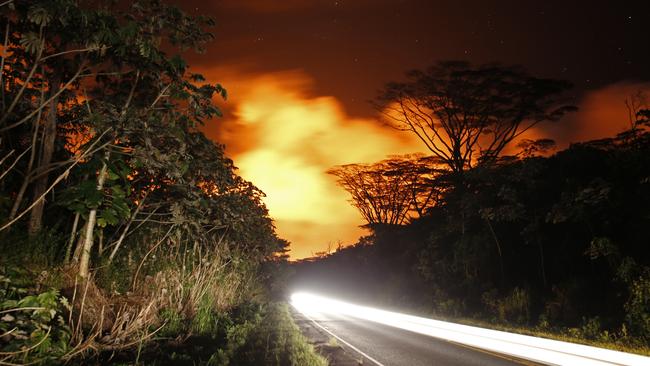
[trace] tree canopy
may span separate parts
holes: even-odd
[[[407,81],[388,83],[375,101],[375,105],[383,112],[389,125],[397,129],[414,133],[426,146],[431,153],[446,163],[452,172],[459,174],[480,164],[489,164],[494,162],[509,143],[537,124],[544,121],[556,121],[566,113],[576,108],[566,104],[562,95],[570,86],[569,82],[532,77],[518,67],[507,67],[496,64],[474,66],[466,62],[456,61],[439,62],[424,71],[416,70],[407,73]]]
[[[75,263],[82,278],[89,275],[91,261],[113,260],[124,250],[125,240],[137,226],[140,239],[163,234],[164,242],[173,237],[178,246],[184,239],[209,247],[224,239],[256,263],[282,252],[287,243],[276,237],[271,219],[261,200],[263,192],[236,174],[233,162],[225,156],[222,146],[207,139],[197,128],[206,123],[212,123],[221,113],[214,100],[227,98],[226,90],[220,85],[207,82],[200,74],[192,73],[180,54],[189,48],[200,53],[213,36],[203,29],[214,24],[210,18],[187,16],[178,9],[156,0],[137,1],[123,10],[111,3],[80,4],[72,0],[36,1],[16,0],[3,5],[0,26],[4,31],[2,66],[2,115],[0,119],[1,149],[3,158],[2,191],[4,213],[0,230],[25,225],[30,237],[43,231],[44,211],[68,210],[74,219],[66,220],[71,236],[64,253],[64,261]],[[45,229],[54,224],[50,215],[45,220]],[[105,244],[111,247],[110,254],[104,251]],[[111,238],[112,243],[104,243],[104,238]]]
[[[442,170],[438,159],[418,154],[413,155],[395,156],[373,164],[350,164],[333,167],[327,173],[337,177],[337,183],[351,195],[351,202],[359,211],[369,226],[384,225],[401,225],[411,217],[420,217],[431,207],[436,204],[439,195],[443,188],[433,183],[439,176]]]

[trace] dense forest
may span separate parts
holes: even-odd
[[[564,82],[534,78],[520,69],[494,65],[473,66],[462,62],[442,62],[425,71],[409,72],[407,83],[389,83],[376,102],[388,110],[386,119],[393,127],[418,135],[432,155],[393,156],[374,164],[350,164],[331,168],[330,172],[350,194],[352,203],[363,216],[371,233],[353,245],[296,263],[293,288],[318,289],[334,296],[465,322],[606,345],[647,349],[650,339],[650,235],[647,228],[650,223],[650,114],[641,95],[621,96],[630,111],[629,129],[611,138],[575,144],[551,155],[554,142],[548,139],[532,140],[524,138],[527,130],[539,123],[561,123],[560,117],[575,110],[563,96],[570,86]],[[515,154],[505,152],[508,145],[518,144]]]
[[[204,31],[214,23],[211,19],[191,16],[156,0],[139,1],[122,8],[113,2],[43,1],[3,1],[0,20],[2,52],[0,85],[0,364],[126,362],[209,364],[323,364],[293,326],[285,305],[270,303],[267,289],[278,263],[286,259],[287,242],[277,237],[259,189],[237,175],[233,162],[224,155],[224,147],[206,138],[200,130],[201,125],[216,122],[221,113],[213,101],[227,98],[226,90],[191,72],[181,55],[193,51],[200,52],[213,35]],[[255,345],[262,340],[268,345],[262,349]],[[155,353],[164,344],[167,352]]]
[[[551,139],[530,139],[529,133],[543,123],[557,123],[576,110],[568,96],[569,82],[535,77],[518,67],[451,61],[440,62],[425,70],[408,72],[404,81],[388,83],[373,102],[387,126],[417,136],[429,153],[388,157],[376,163],[335,166],[328,171],[349,194],[371,233],[352,245],[314,258],[288,263],[288,242],[277,235],[260,189],[239,175],[224,146],[204,136],[203,127],[220,122],[222,105],[229,95],[223,85],[209,82],[186,63],[187,54],[204,52],[214,20],[188,14],[159,0],[134,1],[10,0],[0,4],[0,365],[46,364],[327,365],[299,331],[286,304],[288,289],[303,288],[391,308],[469,323],[566,338],[650,354],[650,111],[642,95],[627,96],[630,129],[610,138],[574,144],[557,152]]]

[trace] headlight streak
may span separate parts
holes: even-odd
[[[299,311],[312,319],[319,314],[332,314],[345,315],[386,325],[438,338],[473,347],[487,350],[528,360],[552,365],[585,366],[611,365],[650,366],[650,358],[632,354],[589,346],[499,331],[441,321],[381,310],[352,304],[309,293],[300,292],[291,295],[291,304]]]

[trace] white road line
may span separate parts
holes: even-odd
[[[311,321],[317,326],[325,331],[329,334],[349,347],[358,353],[378,366],[385,366],[385,365],[368,355],[359,349],[335,334],[317,322],[312,318],[306,314],[301,312],[299,309],[294,306],[294,308],[298,311],[304,316]]]
[[[650,366],[650,358],[644,356],[590,346],[500,331],[425,318],[356,305],[307,293],[292,294],[292,303],[301,313],[320,312],[344,315],[401,329],[488,351],[546,364],[572,366],[576,365],[607,366],[617,365],[638,366]]]

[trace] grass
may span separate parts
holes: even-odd
[[[180,366],[209,365],[235,365],[248,366],[259,365],[282,366],[327,366],[327,361],[317,354],[312,346],[302,334],[290,315],[287,304],[282,303],[261,304],[247,304],[227,314],[213,314],[212,322],[218,325],[208,332],[197,333],[180,343],[167,340],[161,340],[143,350],[139,357],[141,364],[152,365],[175,365]],[[116,356],[112,361],[114,365],[135,359],[135,355],[131,353]]]
[[[285,365],[300,366],[327,366],[327,361],[316,353],[313,347],[302,334],[292,318],[286,303],[272,303],[268,307],[264,316],[259,326],[255,328],[248,341],[242,347],[234,358],[237,365],[274,365],[281,366]]]
[[[327,345],[331,347],[338,347],[339,345],[337,339],[333,337],[329,337]]]

